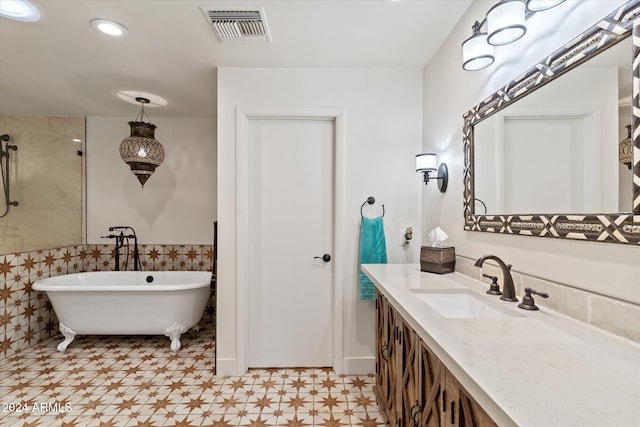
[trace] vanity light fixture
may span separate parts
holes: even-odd
[[[523,0],[503,0],[491,8],[486,16],[488,32],[487,41],[490,45],[499,46],[509,44],[521,38],[526,33],[527,29],[525,23],[526,6]]]
[[[102,19],[93,19],[90,23],[91,27],[105,34],[113,36],[121,36],[127,34],[128,30],[123,26],[113,21]]]
[[[40,18],[40,12],[34,5],[27,0],[2,0],[0,3],[0,17],[8,18],[8,19],[25,22],[37,22]]]
[[[123,161],[130,166],[132,173],[135,174],[142,186],[154,172],[156,168],[163,162],[165,154],[162,144],[154,138],[154,132],[156,127],[150,120],[144,109],[144,105],[150,102],[148,99],[140,97],[136,99],[141,105],[141,110],[134,121],[129,122],[131,135],[123,139],[119,148],[120,155]],[[146,118],[149,122],[142,121]]]
[[[487,43],[487,33],[481,32],[481,24],[477,20],[473,26],[473,35],[463,42],[462,46],[463,54],[463,69],[470,71],[480,70],[489,66],[495,61],[494,52],[494,47]]]
[[[538,12],[550,9],[564,2],[566,0],[526,0],[526,6],[527,10],[531,12]]]
[[[424,153],[422,154],[416,155],[416,172],[423,173],[425,186],[428,184],[431,179],[439,180],[438,185],[439,190],[443,193],[446,191],[448,183],[448,169],[446,164],[442,163],[437,167],[437,154],[433,153]],[[438,175],[439,176],[433,177],[430,174],[437,171]]]
[[[527,30],[525,20],[539,12],[550,9],[564,2],[564,0],[501,0],[492,7],[482,21],[476,21],[472,27],[473,32],[471,37],[464,41],[462,45],[463,55],[463,69],[469,71],[476,71],[490,66],[495,60],[493,47],[512,43],[523,37]],[[482,31],[482,27],[486,27],[486,31]]]

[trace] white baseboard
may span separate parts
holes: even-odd
[[[343,374],[350,375],[359,375],[370,374],[375,373],[375,357],[345,357],[343,360]]]
[[[235,376],[242,375],[246,372],[237,373],[237,359],[233,358],[229,359],[222,359],[218,358],[216,361],[216,376],[226,376],[224,375]]]
[[[353,375],[363,375],[375,373],[375,357],[350,357],[343,359],[343,372],[336,372],[340,374]],[[223,376],[227,375],[232,376],[237,376],[245,374],[245,372],[237,372],[237,359],[234,358],[230,359],[217,359],[216,364],[216,376]]]

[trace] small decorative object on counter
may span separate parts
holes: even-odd
[[[420,259],[421,271],[442,274],[454,272],[456,257],[454,247],[444,247],[422,246],[421,249]]]
[[[422,246],[420,258],[421,270],[422,271],[440,274],[450,273],[454,272],[456,259],[455,252],[455,248],[450,246],[448,247],[443,246],[443,242],[449,237],[440,227],[436,227],[428,233],[428,239],[432,242],[432,246]]]

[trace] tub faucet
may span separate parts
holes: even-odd
[[[129,239],[133,239],[134,243],[133,255],[134,267],[134,271],[140,271],[140,263],[137,237],[134,229],[129,226],[113,226],[108,228],[110,232],[119,231],[119,234],[110,234],[107,236],[102,236],[102,238],[114,238],[116,242],[114,251],[115,263],[115,270],[120,271],[120,249],[125,246],[124,241],[126,238],[127,253],[128,251],[129,243]],[[130,229],[132,234],[126,235],[123,232]],[[127,256],[127,265],[128,263],[128,254]]]
[[[518,298],[515,295],[515,291],[513,281],[510,270],[512,266],[504,263],[501,259],[494,255],[486,255],[481,257],[473,264],[477,267],[482,267],[483,263],[488,259],[494,260],[498,264],[502,271],[503,275],[503,293],[500,298],[502,300],[514,302],[518,302]]]

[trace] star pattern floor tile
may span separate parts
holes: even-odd
[[[244,375],[236,377],[214,377],[215,351],[213,327],[183,334],[181,351],[172,353],[167,337],[80,336],[72,343],[64,354],[56,351],[57,339],[51,339],[3,359],[0,368],[0,426],[24,427],[73,427],[158,426],[179,427],[202,426],[285,426],[292,427],[315,426],[335,427],[346,426],[385,426],[373,393],[374,375],[354,376],[337,375],[330,369],[309,368],[253,369]]]

